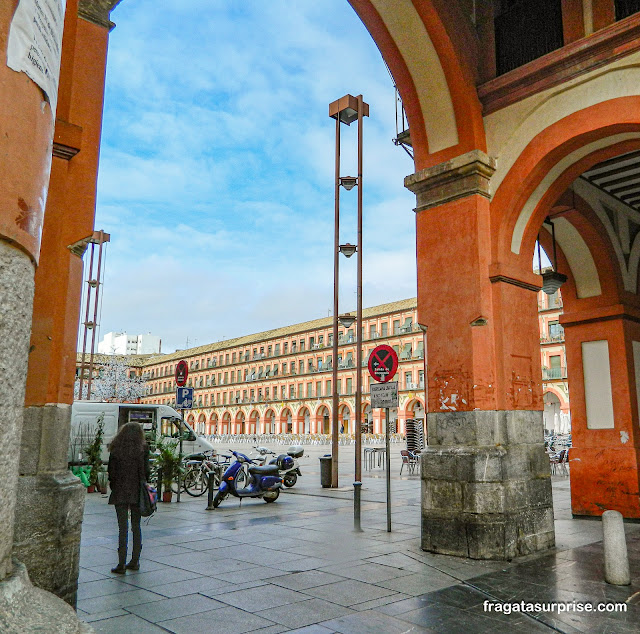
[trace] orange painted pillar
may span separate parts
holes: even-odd
[[[304,429],[304,415],[298,415],[293,417],[292,421],[293,425],[293,433],[298,434],[302,433]]]
[[[54,118],[39,86],[23,72],[17,72],[7,65],[7,54],[10,27],[18,2],[14,0],[0,4],[0,116],[3,126],[0,142],[2,165],[0,172],[0,290],[2,294],[3,314],[0,325],[0,390],[4,413],[0,431],[0,470],[4,481],[0,491],[0,512],[4,520],[0,536],[0,582],[13,572],[12,556],[17,556],[14,551],[14,513],[19,499],[17,474],[20,451],[16,444],[23,431],[23,410],[34,287],[34,273],[40,250],[40,240],[49,180]]]
[[[310,433],[315,434],[320,433],[321,428],[322,430],[323,416],[321,415],[311,415],[310,420]]]
[[[416,216],[418,281],[418,322],[427,326],[428,369],[428,445],[423,459],[422,548],[434,552],[481,559],[508,559],[554,546],[553,508],[549,467],[543,444],[542,392],[536,293],[539,289],[538,279],[531,271],[531,260],[522,259],[521,267],[506,269],[504,263],[492,261],[492,213],[489,184],[496,163],[478,150],[407,177],[405,183],[417,196]]]
[[[380,408],[373,409],[373,434],[383,434],[385,431],[385,410]]]
[[[626,518],[640,518],[640,490],[639,475],[640,447],[638,387],[640,383],[640,312],[634,307],[609,306],[609,316],[606,320],[594,319],[593,311],[566,313],[560,318],[564,326],[567,362],[571,378],[571,423],[572,445],[569,455],[572,511],[574,515],[600,515],[606,510],[617,510]]]

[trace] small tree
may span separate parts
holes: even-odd
[[[89,445],[85,447],[85,452],[87,457],[87,461],[91,468],[89,475],[89,484],[95,486],[98,482],[98,478],[102,464],[103,464],[101,457],[104,432],[104,414],[101,414],[97,421],[97,425],[93,441]]]
[[[145,387],[144,381],[140,376],[132,375],[131,369],[126,362],[126,357],[114,356],[109,358],[100,369],[97,378],[92,378],[90,400],[105,402],[136,402],[144,395]],[[83,380],[82,394],[80,394],[79,383],[79,378],[76,378],[74,393],[76,399],[87,399],[87,380]]]

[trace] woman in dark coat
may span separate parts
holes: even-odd
[[[124,574],[126,569],[139,570],[139,560],[142,546],[139,503],[140,481],[149,479],[149,449],[144,437],[144,431],[140,424],[132,422],[122,426],[108,447],[110,454],[108,465],[108,473],[111,492],[109,503],[115,505],[119,529],[118,564],[111,572]],[[131,514],[131,525],[133,537],[132,558],[126,565],[128,532],[128,522],[129,510]]]

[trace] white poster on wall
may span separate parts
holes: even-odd
[[[52,114],[55,120],[60,68],[61,52],[66,0],[20,0],[10,26],[7,53],[7,65],[13,70],[26,73],[45,93],[50,103]]]

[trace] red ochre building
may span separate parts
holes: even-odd
[[[198,432],[207,434],[308,433],[330,433],[332,411],[333,317],[328,317],[207,345],[150,359],[143,365],[143,377],[148,381],[148,393],[141,402],[175,405],[175,364],[183,358],[189,365],[188,386],[194,387],[194,410],[186,416]],[[416,322],[416,298],[382,305],[363,310],[363,398],[362,421],[372,433],[383,433],[383,410],[370,410],[369,386],[372,381],[367,368],[369,354],[377,345],[388,344],[396,350],[400,362],[394,379],[399,383],[399,401],[396,426],[398,432],[404,433],[406,419],[424,418],[424,337]],[[338,362],[339,426],[346,433],[354,433],[356,369],[356,338],[355,324],[348,329],[340,328],[338,335]]]
[[[538,293],[538,301],[544,408],[544,427],[547,432],[560,433],[570,432],[569,388],[565,348],[564,343],[564,329],[559,321],[563,311],[561,291],[556,291],[553,295],[548,295],[543,292]]]
[[[328,317],[160,356],[146,357],[140,362],[135,355],[129,356],[131,367],[135,366],[147,382],[147,392],[141,401],[146,403],[175,405],[175,365],[183,358],[189,365],[188,387],[194,387],[194,408],[186,417],[197,432],[205,434],[330,433],[332,410],[332,318]],[[369,387],[372,381],[367,368],[370,353],[376,345],[387,344],[395,349],[400,361],[395,379],[399,384],[399,406],[396,413],[392,411],[392,429],[404,434],[406,419],[424,419],[424,382],[425,366],[423,333],[417,325],[417,300],[413,298],[364,309],[363,318],[363,402],[361,419],[370,433],[384,433],[383,410],[370,410]],[[545,405],[545,429],[558,432],[559,414],[569,415],[569,402],[563,331],[558,321],[563,309],[560,292],[550,296],[539,292],[540,335]],[[354,326],[339,330],[338,366],[339,426],[346,433],[353,433],[356,377],[356,340]]]

